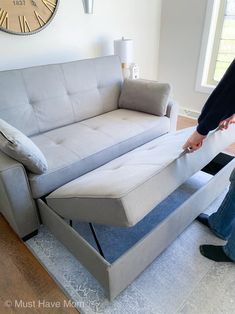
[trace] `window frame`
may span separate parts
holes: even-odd
[[[208,77],[207,81],[209,85],[215,85],[215,86],[219,83],[214,78],[216,68],[217,58],[219,53],[220,43],[221,40],[224,23],[225,17],[225,13],[227,1],[225,0],[219,0],[221,1],[218,14],[216,30],[215,29],[214,41],[212,49],[211,57],[211,61],[209,66]]]
[[[196,91],[209,94],[214,90],[218,82],[214,80],[214,76],[216,64],[223,27],[223,24],[226,5],[226,0],[208,0],[205,19],[204,25],[204,29],[203,34],[197,74],[196,81]]]

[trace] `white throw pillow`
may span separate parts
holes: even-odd
[[[31,172],[37,174],[41,174],[47,171],[48,167],[47,162],[43,154],[37,146],[30,139],[17,129],[9,124],[5,120],[0,119],[0,150],[14,159],[21,163]]]

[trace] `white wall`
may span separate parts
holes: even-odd
[[[159,65],[158,80],[163,81],[170,82],[173,87],[174,98],[179,102],[181,108],[186,108],[196,112],[200,112],[205,102],[209,95],[198,92],[195,90],[197,71],[201,45],[207,1],[205,0],[179,0],[175,1],[169,0],[162,0],[161,35],[159,57]]]
[[[95,0],[94,15],[85,15],[83,9],[82,0],[61,0],[58,11],[54,19],[49,26],[37,34],[28,36],[18,36],[0,32],[0,70],[24,67],[86,58],[111,54],[113,53],[113,40],[121,38],[123,36],[134,39],[135,51],[135,61],[139,64],[142,78],[155,79],[157,76],[158,55],[160,28],[161,0]]]

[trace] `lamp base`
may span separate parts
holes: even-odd
[[[122,71],[124,79],[126,79],[130,78],[130,69],[128,64],[126,63],[122,63]]]

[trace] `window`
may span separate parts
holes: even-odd
[[[213,84],[211,85],[216,85],[220,79],[221,79],[228,67],[235,57],[235,0],[229,0],[225,1],[221,1],[218,17],[216,30],[215,35],[213,48],[211,61],[209,74],[208,77],[208,83]]]
[[[211,92],[220,80],[235,57],[235,0],[209,0],[208,5],[203,37],[202,48],[199,65],[199,69],[197,83],[197,90],[204,92]]]

